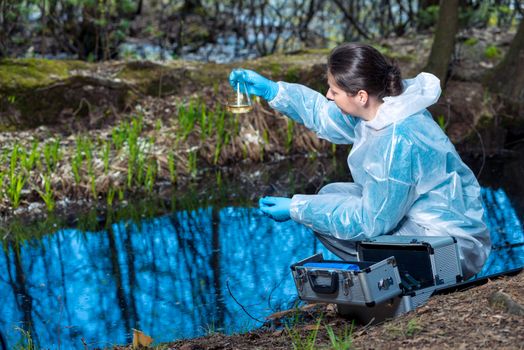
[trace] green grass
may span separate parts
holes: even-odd
[[[390,333],[395,336],[406,337],[412,337],[417,334],[423,330],[422,324],[421,326],[417,318],[412,318],[406,323],[403,321],[398,321],[394,323],[387,324],[385,329]]]
[[[190,176],[194,178],[197,174],[197,151],[195,150],[190,150],[188,154],[188,164],[189,172]]]
[[[353,322],[348,330],[347,324],[344,331],[337,335],[334,331],[332,327],[328,325],[325,326],[331,345],[331,349],[336,350],[348,350],[351,348],[353,340],[352,335],[354,326]]]
[[[290,326],[286,325],[285,327],[288,335],[289,335],[294,350],[314,350],[321,321],[322,317],[320,316],[317,321],[313,330],[311,331],[305,336],[301,333],[305,332],[296,325]]]
[[[54,208],[54,200],[63,194],[56,191],[67,189],[66,195],[86,195],[96,200],[102,195],[111,206],[115,200],[122,201],[128,194],[145,193],[152,193],[159,178],[166,178],[174,185],[183,170],[193,179],[198,172],[204,144],[211,150],[210,162],[217,165],[223,160],[223,154],[227,151],[233,151],[232,147],[239,147],[238,151],[244,159],[250,155],[247,143],[233,144],[240,132],[239,117],[226,111],[220,106],[213,109],[207,108],[201,100],[194,99],[178,107],[178,115],[172,124],[174,144],[167,145],[172,151],[168,152],[166,158],[158,157],[156,134],[151,131],[161,132],[163,126],[160,120],[148,125],[148,131],[141,114],[132,115],[113,127],[106,139],[82,134],[75,135],[72,140],[62,140],[56,137],[46,141],[34,141],[30,143],[17,143],[0,151],[0,204],[17,208],[27,193],[37,193],[48,209]],[[108,176],[117,169],[122,175],[124,183],[108,186],[106,181],[96,182],[103,175]],[[269,130],[263,130],[260,148],[260,159],[264,160],[264,153],[269,143]],[[292,147],[295,125],[290,121],[286,134],[286,146],[289,151]],[[186,140],[190,136],[199,143],[189,149],[184,145],[178,149],[179,142]],[[69,168],[70,183],[57,181],[56,177],[63,177],[63,167]],[[179,159],[180,155],[186,155],[185,159]],[[24,191],[30,189],[35,191]]]
[[[11,175],[7,190],[8,197],[11,202],[12,208],[18,208],[20,204],[22,190],[27,180],[24,174],[20,173],[11,173]]]
[[[439,115],[437,118],[437,122],[441,129],[445,132],[446,132],[446,129],[447,125],[446,120],[444,116],[445,115]]]
[[[286,138],[285,148],[287,153],[290,153],[291,149],[292,149],[294,132],[294,126],[295,124],[293,120],[289,118],[287,118]]]
[[[53,190],[51,186],[51,181],[49,177],[43,174],[43,178],[44,192],[39,189],[36,190],[37,192],[44,202],[48,211],[53,211],[55,207],[55,203]]]
[[[169,174],[171,182],[174,184],[177,182],[177,174],[176,167],[175,156],[173,152],[170,152],[167,157]]]
[[[15,330],[21,333],[21,338],[18,342],[18,343],[14,345],[13,350],[34,350],[38,349],[36,345],[34,343],[31,336],[30,332],[16,326]]]
[[[58,163],[61,159],[60,144],[60,140],[57,139],[55,140],[44,144],[43,153],[48,172],[51,172],[55,170]]]

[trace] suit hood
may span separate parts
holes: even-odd
[[[383,99],[384,103],[380,106],[374,119],[365,122],[365,125],[374,129],[379,130],[391,124],[395,123],[423,110],[428,107],[436,103],[441,93],[440,80],[432,74],[422,72],[414,78],[403,80],[403,94],[396,96],[390,96]]]

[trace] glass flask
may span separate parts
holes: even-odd
[[[234,114],[247,113],[253,110],[253,105],[250,97],[247,91],[246,83],[242,81],[237,81],[236,84],[235,90],[230,93],[227,98],[226,106],[226,110]]]

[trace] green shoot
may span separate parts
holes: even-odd
[[[50,212],[54,210],[55,206],[55,203],[53,191],[51,185],[51,181],[49,177],[45,175],[43,175],[44,192],[38,189],[37,190],[37,191],[39,195],[45,203],[48,211]]]
[[[8,188],[8,196],[11,201],[13,208],[18,208],[20,203],[21,195],[22,190],[25,184],[26,180],[25,176],[21,173],[14,174],[14,172],[11,176]]]
[[[293,120],[288,118],[287,120],[286,139],[286,143],[285,145],[286,151],[288,154],[291,150],[293,143],[294,126],[294,122]]]
[[[352,343],[352,336],[354,324],[352,323],[350,328],[348,329],[347,325],[346,325],[342,334],[336,335],[332,327],[326,324],[326,328],[331,344],[333,350],[350,350]]]
[[[167,159],[168,163],[168,167],[170,176],[170,179],[173,184],[175,184],[177,180],[176,165],[174,157],[174,153],[169,153]]]
[[[321,318],[320,316],[315,326],[314,330],[309,333],[305,338],[303,338],[299,329],[297,329],[297,326],[290,327],[286,325],[286,329],[291,339],[293,349],[298,350],[315,350],[315,344],[317,337],[318,331],[320,327]]]
[[[109,142],[105,141],[103,142],[102,157],[102,158],[104,166],[104,173],[107,174],[109,170],[109,158],[111,149],[111,145]]]
[[[191,150],[188,154],[188,163],[189,173],[191,177],[195,177],[197,173],[197,153],[195,150]]]
[[[114,198],[116,193],[115,189],[111,186],[110,186],[108,190],[106,201],[107,201],[107,204],[110,208],[113,204]]]
[[[148,191],[152,193],[154,186],[156,178],[157,170],[157,164],[156,159],[152,158],[149,162],[146,173],[145,182],[145,186]]]

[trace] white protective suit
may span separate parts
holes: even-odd
[[[450,141],[425,108],[437,102],[441,91],[438,78],[428,73],[420,73],[416,78],[403,81],[405,91],[399,96],[385,98],[374,119],[370,121],[344,114],[334,103],[321,94],[302,85],[278,82],[279,90],[277,96],[270,102],[270,106],[316,132],[319,137],[336,144],[354,144],[348,156],[348,163],[354,182],[327,184],[317,195],[293,195],[290,212],[293,220],[313,229],[321,241],[339,257],[344,258],[355,254],[353,242],[385,234],[424,236],[440,236],[451,235],[457,239],[464,277],[469,277],[480,271],[491,249],[490,236],[483,219],[480,187],[473,173],[463,162]]]

